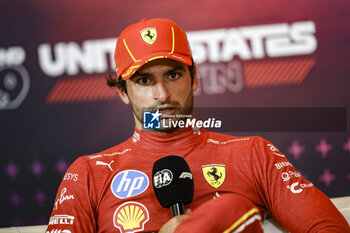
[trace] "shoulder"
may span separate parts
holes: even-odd
[[[126,141],[97,153],[81,156],[76,159],[71,165],[66,172],[76,172],[80,174],[84,174],[88,176],[96,173],[100,175],[99,169],[103,174],[106,168],[110,170],[114,170],[118,160],[122,157],[132,152],[132,148],[130,139]]]
[[[277,154],[281,157],[286,157],[279,152],[278,148],[275,147],[271,142],[260,136],[235,136],[207,131],[206,142],[207,145],[212,144],[210,145],[215,145],[221,148],[226,148],[229,150],[238,150],[247,154]]]
[[[113,160],[117,160],[121,157],[125,155],[126,155],[132,151],[132,147],[131,144],[130,139],[128,140],[123,142],[117,145],[104,150],[97,153],[92,154],[79,157],[78,160],[82,160],[89,164],[90,165],[95,165],[95,164],[97,160],[103,162],[109,162]]]

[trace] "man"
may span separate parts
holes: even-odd
[[[193,93],[199,85],[186,35],[182,29],[172,21],[165,19],[145,19],[126,28],[118,38],[115,54],[118,80],[108,78],[108,85],[117,87],[117,91],[123,102],[131,105],[135,123],[135,131],[133,136],[125,142],[97,154],[78,158],[71,166],[64,177],[59,189],[47,232],[126,232],[262,232],[261,225],[265,212],[270,212],[278,222],[291,232],[350,232],[347,222],[326,196],[308,181],[303,179],[282,153],[269,142],[259,137],[237,137],[209,132],[203,129],[182,128],[173,126],[145,129],[143,124],[145,111],[155,112],[154,117],[160,117],[166,123],[193,117]],[[170,210],[162,207],[158,202],[151,186],[153,164],[156,160],[169,155],[178,155],[186,160],[193,174],[194,188],[194,201],[185,207],[189,209],[185,214],[172,218]]]

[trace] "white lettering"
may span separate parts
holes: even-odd
[[[59,229],[55,229],[53,230],[45,232],[48,233],[71,233],[71,231],[66,229],[63,230]]]
[[[163,169],[163,170],[156,172],[153,177],[153,181],[154,187],[159,188],[161,188],[168,185],[172,182],[173,178],[173,176],[172,172],[168,169]]]
[[[77,181],[79,176],[78,174],[72,173],[66,173],[64,177],[64,180],[70,180]]]
[[[203,124],[203,121],[198,120],[198,122],[197,120],[195,125],[197,128],[201,128]]]
[[[126,171],[124,172],[119,184],[116,192],[120,192],[122,190],[123,186],[124,186],[124,187],[123,191],[127,191],[129,187],[129,185],[131,181],[130,177],[129,179],[128,177],[127,179],[128,171]]]
[[[275,146],[271,144],[267,144],[267,145],[270,149],[270,150],[274,152],[275,151],[279,151]]]
[[[284,181],[288,181],[290,178],[289,174],[287,172],[283,172],[281,175],[281,176],[283,180]]]
[[[145,179],[143,176],[138,176],[130,178],[127,178],[129,171],[125,171],[124,170],[123,175],[119,183],[117,188],[116,193],[118,193],[122,191],[124,192],[126,191],[128,192],[126,196],[127,197],[131,197],[134,191],[137,190],[141,189],[143,183]]]
[[[144,180],[144,177],[138,177],[134,178],[129,191],[127,196],[130,197],[134,191],[140,189],[142,184]]]
[[[293,193],[301,193],[305,187],[306,188],[313,187],[313,184],[312,183],[308,183],[300,184],[300,188],[298,189],[296,189],[299,184],[299,182],[297,182],[293,183],[293,184],[289,186],[288,184],[287,188]]]
[[[309,184],[300,184],[300,187],[303,188],[308,188],[313,186],[313,184],[311,183],[307,183]]]
[[[221,128],[222,122],[220,121],[216,121],[214,127],[215,128]]]
[[[192,128],[195,127],[195,123],[196,119],[192,118],[194,119],[188,119],[186,123],[187,123],[186,126],[187,127],[191,126]]]
[[[317,41],[315,35],[315,24],[311,21],[304,21],[290,24],[285,23],[234,28],[209,30],[193,32],[187,32],[188,36],[196,63],[200,64],[208,61],[213,63],[230,61],[236,56],[243,60],[260,59],[267,57],[276,57],[300,55],[312,54],[317,49]]]
[[[291,166],[293,167],[291,163],[288,161],[281,161],[283,162],[279,162],[275,164],[274,164],[277,169],[280,169],[284,167]]]
[[[267,53],[270,57],[276,57],[296,55],[309,54],[315,51],[317,46],[317,41],[314,35],[315,31],[315,24],[310,21],[306,22],[299,22],[292,24],[289,30],[287,35],[284,37],[278,38],[270,38],[266,41],[266,45]]]
[[[55,225],[59,224],[66,225],[73,225],[74,220],[74,216],[66,215],[55,215],[51,217],[50,216],[49,225]]]
[[[71,42],[65,43],[61,42],[54,45],[53,52],[49,44],[43,44],[38,47],[39,64],[44,73],[50,76],[55,77],[59,76],[65,73],[68,75],[76,75],[81,70],[88,74],[95,73],[101,73],[107,71],[109,65],[114,68],[113,61],[114,48],[116,40],[114,39],[106,39],[102,40],[89,40],[82,43],[81,47],[75,42]],[[109,55],[109,59],[107,59],[107,55]]]
[[[233,59],[235,55],[239,56],[240,59],[245,60],[251,59],[251,53],[247,43],[237,29],[231,29],[229,30],[228,30],[225,36],[225,40],[223,42],[222,57],[222,61],[229,61]]]
[[[226,29],[216,29],[214,30],[208,30],[193,32],[188,32],[187,34],[195,60],[197,64],[203,63],[208,60],[211,62],[219,62],[220,60],[219,46],[225,36]]]
[[[14,66],[21,65],[24,61],[26,57],[26,55],[25,51],[22,47],[16,46],[12,46],[14,47],[4,48],[0,48],[0,66]]]
[[[51,56],[51,48],[49,44],[43,44],[38,47],[38,51],[39,63],[41,68],[46,75],[53,76],[58,76],[63,74],[64,73],[65,65],[65,47],[64,43],[59,43],[54,46],[55,62],[53,56],[52,54]]]
[[[54,208],[56,211],[58,207],[58,205],[59,205],[63,203],[63,202],[67,200],[74,199],[74,195],[70,195],[64,196],[65,192],[66,194],[67,189],[65,188],[63,188],[61,192],[61,195],[60,196],[55,203]]]
[[[216,144],[225,144],[233,142],[241,141],[245,141],[250,139],[248,138],[240,138],[236,139],[232,139],[227,141],[222,142],[215,140],[211,139],[207,139],[207,142],[210,142]]]
[[[180,120],[182,121],[179,121],[179,127],[182,128],[184,127],[184,121]]]
[[[129,151],[131,151],[131,149],[129,148],[126,149],[120,152],[116,152],[109,154],[103,154],[93,155],[89,156],[89,159],[93,159],[103,157],[108,157],[116,155],[121,155]]]
[[[209,30],[189,32],[187,33],[193,54],[194,59],[197,65],[207,62],[216,63],[232,61],[236,57],[242,60],[261,59],[268,57],[276,57],[300,55],[305,55],[313,53],[317,47],[317,41],[315,36],[316,28],[315,23],[311,21],[303,21],[290,24],[285,23],[277,24],[250,26],[235,28],[225,28]],[[64,74],[71,75],[76,75],[81,71],[89,74],[106,72],[110,67],[114,68],[114,61],[113,57],[116,42],[116,38],[109,38],[98,40],[89,40],[85,41],[80,45],[75,42],[60,42],[54,45],[46,44],[42,44],[38,46],[39,65],[44,73],[49,76],[56,77]],[[13,47],[13,49],[0,49],[0,64],[18,64],[24,61],[25,57],[25,53],[23,49],[19,47]]]
[[[250,39],[251,43],[253,57],[258,59],[259,58],[264,58],[265,54],[264,47],[264,39],[266,38],[267,43],[270,39],[271,38],[283,38],[287,36],[288,30],[288,25],[286,24],[275,24],[273,25],[267,25],[259,26],[245,27],[241,28],[242,33],[245,37]]]
[[[287,172],[283,172],[281,175],[281,176],[283,180],[283,181],[287,181],[292,178],[295,177],[301,177],[301,174],[299,172],[289,171]]]
[[[299,184],[299,182],[294,182],[296,183],[293,183],[290,187],[291,192],[297,194],[298,193],[300,193],[304,190],[302,188],[296,189],[296,186],[300,185]]]
[[[168,128],[172,127],[176,128],[177,126],[181,128],[186,127],[194,127],[199,128],[203,127],[208,128],[217,128],[221,127],[222,122],[219,120],[214,119],[216,118],[210,118],[204,121],[200,120],[192,119],[188,118],[187,117],[186,122],[183,120],[173,120],[170,118],[166,118],[168,119],[162,119],[162,125],[164,128]]]

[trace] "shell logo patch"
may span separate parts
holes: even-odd
[[[126,202],[119,206],[114,213],[113,220],[114,226],[119,229],[122,233],[132,233],[136,232],[143,231],[145,223],[149,221],[149,215],[148,211],[144,205],[140,203],[132,201],[128,202]]]
[[[152,45],[156,40],[157,38],[157,32],[156,28],[146,28],[141,31],[140,32],[141,37],[145,43]]]
[[[209,164],[207,165],[202,165],[202,169],[203,175],[206,180],[212,187],[217,188],[221,186],[224,182],[225,181],[226,173],[225,165],[221,164]]]

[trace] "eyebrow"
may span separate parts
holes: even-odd
[[[166,75],[167,75],[174,72],[179,71],[186,71],[185,67],[183,65],[179,65],[177,66],[172,69],[171,69],[164,73]]]
[[[167,75],[174,72],[179,71],[185,71],[186,69],[183,65],[179,65],[171,69],[166,71],[163,75]],[[146,77],[153,76],[149,73],[145,72],[138,72],[138,71],[130,78],[132,79],[138,77]]]

